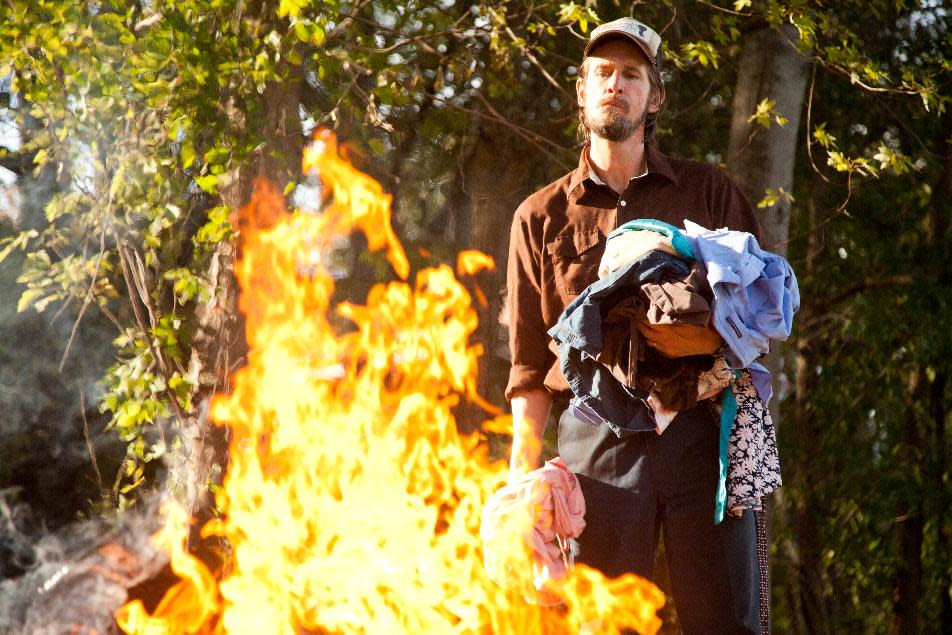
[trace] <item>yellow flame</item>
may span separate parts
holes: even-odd
[[[479,347],[467,342],[478,323],[470,296],[446,265],[420,270],[412,281],[376,285],[364,305],[342,304],[331,312],[332,279],[321,260],[332,247],[335,232],[360,226],[374,248],[384,248],[401,279],[408,274],[405,256],[389,225],[389,199],[370,178],[354,170],[338,153],[332,137],[326,135],[305,157],[305,167],[316,166],[334,202],[323,214],[275,214],[267,208],[280,204],[274,188],[260,183],[253,203],[245,211],[241,258],[237,265],[250,350],[247,365],[235,373],[233,393],[214,398],[212,419],[232,429],[229,468],[216,502],[224,517],[205,526],[202,534],[224,536],[233,549],[228,574],[210,591],[207,573],[196,560],[190,569],[175,560],[185,557],[181,540],[168,539],[181,580],[152,617],[132,603],[116,614],[126,633],[205,633],[292,634],[304,632],[445,633],[615,633],[626,627],[653,634],[661,625],[655,613],[665,599],[653,585],[631,575],[611,582],[581,565],[566,580],[545,582],[544,597],[558,597],[565,605],[555,608],[539,607],[524,527],[515,530],[510,561],[513,580],[502,589],[484,571],[479,529],[484,502],[507,478],[506,462],[490,460],[484,434],[460,435],[451,411],[463,395],[474,397]],[[168,534],[187,530],[173,512],[169,519]],[[497,416],[487,427],[499,431],[509,417]],[[471,255],[466,261],[478,270],[487,261]],[[161,631],[161,623],[174,613],[177,624]]]
[[[334,220],[333,229],[339,234],[349,234],[355,226],[362,229],[366,235],[369,248],[375,251],[386,247],[388,260],[400,279],[406,279],[409,272],[409,264],[403,248],[393,230],[390,220],[391,196],[385,193],[379,183],[367,175],[357,170],[339,155],[336,139],[333,134],[325,131],[316,135],[314,144],[305,149],[302,165],[305,172],[316,171],[321,175],[322,182],[334,200],[324,215]]]
[[[201,562],[189,555],[185,548],[185,541],[188,531],[188,517],[179,505],[167,504],[162,508],[166,525],[152,537],[154,546],[169,551],[172,571],[182,579],[168,591],[150,617],[141,600],[135,600],[119,609],[115,614],[116,623],[127,633],[140,633],[144,635],[171,635],[183,633],[213,632],[203,629],[218,610],[218,594],[215,580]]]
[[[488,255],[476,250],[465,250],[458,253],[457,264],[457,271],[459,275],[473,275],[485,269],[494,269],[495,265],[494,260]]]

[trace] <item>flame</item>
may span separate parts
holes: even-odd
[[[165,520],[163,528],[152,537],[154,546],[169,551],[172,571],[183,579],[168,591],[157,606],[153,615],[149,615],[140,600],[135,600],[117,610],[115,616],[118,626],[128,633],[139,633],[150,635],[169,635],[181,633],[213,632],[201,630],[207,621],[217,612],[219,599],[215,580],[202,563],[191,556],[185,549],[185,540],[188,530],[188,518],[183,509],[175,504],[167,504],[162,510]]]
[[[470,295],[446,265],[420,270],[410,284],[406,257],[389,224],[389,196],[340,156],[334,138],[325,132],[305,155],[304,167],[319,171],[329,202],[322,214],[284,213],[274,187],[259,183],[253,203],[243,211],[242,252],[236,270],[242,290],[240,308],[247,317],[248,363],[235,374],[232,394],[215,396],[212,419],[232,429],[229,468],[216,500],[223,517],[204,526],[202,534],[224,536],[233,550],[226,573],[216,586],[203,566],[184,552],[185,523],[173,508],[161,536],[182,582],[173,587],[151,617],[135,602],[117,611],[117,622],[128,633],[414,633],[617,633],[622,627],[655,634],[661,623],[656,614],[665,598],[651,583],[631,575],[610,581],[582,565],[564,580],[545,580],[544,594],[562,600],[561,607],[541,607],[522,527],[513,531],[511,581],[504,589],[487,577],[479,538],[481,514],[487,498],[507,480],[506,462],[490,460],[485,434],[460,435],[451,411],[463,395],[474,400],[479,347],[467,342],[478,323]],[[374,286],[363,305],[343,303],[332,309],[333,280],[322,261],[338,233],[362,228],[372,249],[384,249],[401,281]],[[459,271],[471,273],[493,264],[487,256],[460,257]],[[511,429],[511,420],[496,410],[486,429]]]
[[[459,275],[473,275],[484,269],[495,269],[495,263],[491,257],[481,252],[474,250],[464,250],[459,253],[457,260],[457,271]]]

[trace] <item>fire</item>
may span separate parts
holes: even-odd
[[[242,254],[236,270],[242,289],[240,308],[247,317],[248,364],[236,373],[233,393],[216,397],[211,411],[215,422],[231,427],[230,463],[217,503],[223,518],[203,527],[203,534],[225,536],[233,552],[220,582],[183,550],[186,525],[173,509],[161,536],[181,579],[151,615],[134,602],[117,611],[117,622],[126,633],[414,633],[614,633],[625,627],[652,634],[661,626],[656,614],[664,596],[651,584],[632,575],[610,581],[581,565],[567,579],[546,581],[545,596],[561,598],[561,607],[542,607],[534,593],[529,555],[517,530],[513,540],[513,582],[504,589],[486,577],[479,538],[482,510],[488,497],[507,481],[506,462],[490,460],[484,433],[460,435],[451,411],[461,398],[477,399],[475,379],[480,347],[467,343],[478,322],[470,295],[446,265],[420,270],[410,284],[408,261],[389,223],[390,197],[341,157],[332,136],[324,132],[306,154],[303,165],[320,173],[327,204],[322,214],[285,213],[274,187],[259,183],[253,203],[243,211]],[[374,286],[363,305],[342,303],[332,308],[333,280],[322,260],[339,234],[356,228],[363,230],[372,249],[384,249],[401,281]],[[459,271],[470,274],[493,264],[488,257],[471,253],[460,258]],[[485,428],[499,430],[512,423],[496,412]]]

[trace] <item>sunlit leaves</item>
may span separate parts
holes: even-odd
[[[207,174],[195,178],[195,183],[204,191],[210,194],[218,194],[218,176],[213,174]]]
[[[217,206],[208,211],[206,223],[200,227],[195,237],[195,242],[198,248],[208,248],[219,242],[229,239],[232,235],[232,226],[229,218],[230,210],[225,206]]]
[[[839,151],[835,150],[830,150],[828,154],[827,164],[835,170],[839,172],[857,172],[864,175],[871,175],[875,173],[875,169],[868,160],[862,157],[850,157]]]
[[[886,172],[896,175],[902,175],[917,169],[916,163],[912,158],[898,150],[893,144],[882,142],[878,144],[869,156],[850,157],[837,148],[836,138],[827,131],[825,123],[814,128],[812,137],[822,147],[827,150],[828,156],[827,164],[838,172],[857,173],[868,176],[875,176],[882,172]]]
[[[176,295],[177,300],[182,304],[186,304],[198,296],[205,300],[208,297],[210,288],[206,281],[187,268],[179,267],[165,272],[163,276],[165,279],[173,282],[173,290]]]
[[[588,32],[590,23],[597,24],[601,21],[598,16],[592,8],[586,4],[580,5],[573,1],[568,3],[560,5],[557,15],[559,24],[577,24],[579,29],[583,34]]]
[[[684,57],[688,60],[694,61],[705,67],[711,66],[717,70],[719,61],[719,54],[716,48],[711,42],[703,41],[689,42],[682,44],[681,51]]]
[[[785,191],[783,187],[779,187],[776,191],[771,188],[766,188],[764,196],[757,204],[757,208],[763,209],[776,205],[782,201],[784,201],[789,204],[795,201],[794,197],[789,193]]]
[[[880,144],[872,158],[879,163],[879,169],[884,171],[888,170],[897,175],[905,174],[917,168],[910,157],[892,148],[885,144]]]
[[[191,167],[196,157],[196,152],[193,144],[191,140],[187,140],[182,144],[181,153],[182,168],[187,169]]]
[[[280,0],[277,12],[279,16],[284,17],[286,16],[297,17],[303,8],[309,4],[308,0]]]
[[[773,122],[780,126],[784,126],[788,122],[787,118],[781,115],[776,109],[776,100],[769,98],[765,98],[758,103],[754,113],[748,118],[748,122],[752,122],[764,128],[770,128]]]
[[[813,130],[813,137],[823,148],[830,149],[835,147],[835,137],[826,130],[826,123],[822,123]]]

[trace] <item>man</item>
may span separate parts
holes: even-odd
[[[568,398],[568,386],[547,333],[573,298],[595,281],[608,234],[622,223],[639,218],[653,218],[681,227],[685,218],[709,228],[726,227],[759,235],[759,227],[749,203],[720,170],[706,164],[666,157],[653,145],[656,119],[666,96],[660,73],[660,37],[649,27],[628,17],[595,28],[584,52],[576,87],[582,127],[590,137],[577,169],[531,195],[516,211],[512,227],[508,271],[512,367],[507,391],[515,424],[510,470],[513,478],[539,466],[542,434],[554,399]],[[626,431],[617,436],[608,425],[594,426],[565,411],[559,422],[559,454],[579,477],[587,504],[586,529],[579,539],[579,560],[613,577],[630,571],[651,578],[659,536],[662,531],[678,619],[685,633],[760,633],[760,602],[754,513],[726,518],[719,526],[713,522],[718,469],[718,423],[709,403],[681,412],[663,433]]]

